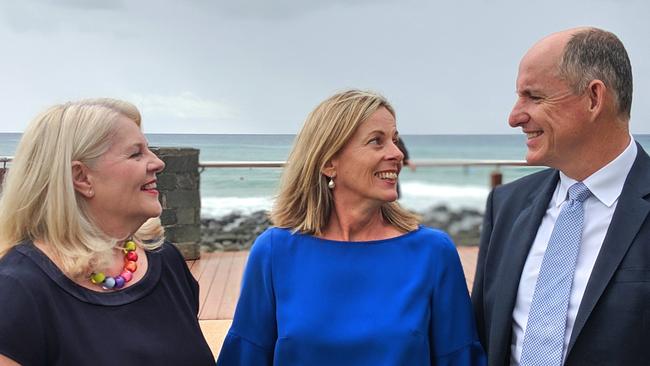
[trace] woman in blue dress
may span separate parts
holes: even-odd
[[[336,94],[322,102],[308,117],[296,140],[283,175],[279,195],[270,215],[274,225],[257,239],[251,251],[244,276],[242,289],[232,326],[225,340],[217,365],[409,365],[485,365],[485,358],[478,339],[465,280],[455,246],[445,232],[418,225],[418,217],[398,205],[396,187],[404,156],[396,145],[398,137],[394,110],[383,97],[371,92],[350,90]]]

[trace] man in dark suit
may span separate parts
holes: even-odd
[[[650,365],[650,157],[631,137],[628,126],[632,99],[632,76],[630,63],[624,47],[616,35],[596,28],[579,28],[556,33],[541,40],[528,51],[520,63],[516,86],[518,97],[508,120],[511,127],[520,127],[527,136],[527,160],[529,164],[551,167],[495,189],[488,198],[472,297],[481,341],[488,355],[488,365],[591,365]],[[585,193],[580,199],[570,195],[579,188]],[[575,241],[575,255],[564,252]],[[568,214],[577,207],[579,214]]]

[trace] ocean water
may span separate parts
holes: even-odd
[[[489,191],[490,174],[495,167],[417,167],[415,172],[405,167],[400,175],[402,195],[400,203],[409,208],[422,212],[433,206],[444,204],[453,208],[468,208],[482,211]],[[282,168],[207,168],[201,174],[201,211],[203,217],[218,217],[236,211],[247,213],[270,208],[277,190]],[[277,161],[286,159],[293,143],[294,135],[203,135],[181,134],[147,134],[151,146],[193,147],[200,150],[199,161]],[[403,137],[412,160],[451,159],[487,159],[522,160],[525,155],[525,137],[521,134],[509,135],[407,135]],[[20,134],[0,134],[0,156],[12,156],[20,138]],[[539,170],[530,167],[500,167],[505,183]],[[650,152],[650,135],[638,135],[634,138]]]

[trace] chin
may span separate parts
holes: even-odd
[[[384,198],[383,202],[393,202],[397,201],[398,197],[397,193],[395,191],[395,193]]]
[[[529,151],[526,156],[526,160],[527,164],[537,166],[548,166],[547,161],[544,156],[538,152],[531,152]]]
[[[146,213],[147,219],[151,218],[158,217],[161,215],[162,211],[162,207],[160,206],[156,207],[154,207],[146,211]]]

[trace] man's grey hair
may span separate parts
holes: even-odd
[[[608,89],[612,91],[618,107],[619,115],[629,121],[631,109],[633,85],[631,66],[628,55],[622,43],[617,36],[610,32],[595,28],[590,28],[576,32],[571,38],[565,48],[564,53],[559,65],[559,76],[567,81],[575,94],[582,94],[592,80],[601,80]]]

